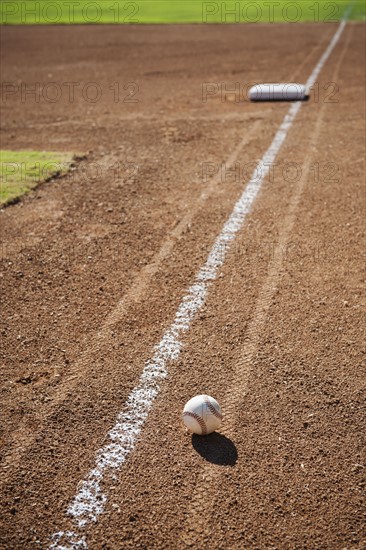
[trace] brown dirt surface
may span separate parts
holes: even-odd
[[[73,529],[65,512],[79,485],[93,466],[96,454],[165,329],[170,326],[180,301],[228,217],[254,166],[261,158],[288,109],[288,103],[258,104],[213,96],[202,102],[202,86],[207,82],[231,87],[244,82],[306,81],[337,28],[333,25],[299,25],[86,27],[2,27],[1,32],[2,99],[1,149],[73,151],[87,155],[67,177],[51,180],[0,213],[2,231],[1,424],[1,549],[46,548],[54,531]],[[295,548],[360,549],[366,547],[365,473],[364,256],[365,205],[364,172],[365,141],[364,25],[349,23],[318,79],[319,93],[304,104],[278,156],[274,172],[267,180],[203,307],[186,336],[179,360],[173,364],[134,450],[108,490],[109,497],[104,514],[85,531],[89,548]],[[192,438],[182,427],[180,413],[187,399],[204,392],[214,396],[222,406],[225,420],[219,434]],[[241,177],[202,177],[203,166],[220,165],[230,159],[240,163]],[[96,90],[102,95],[95,103],[88,100]]]

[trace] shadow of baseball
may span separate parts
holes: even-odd
[[[234,466],[237,461],[238,455],[236,447],[230,439],[217,432],[213,432],[212,434],[206,436],[192,435],[192,447],[207,461],[214,464],[228,466]]]

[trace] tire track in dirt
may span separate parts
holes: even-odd
[[[289,78],[289,82],[295,82],[301,75],[304,69],[318,51],[323,49],[323,44],[328,44],[333,33],[331,28],[328,33],[324,33],[320,42],[312,48],[304,58],[295,71]]]
[[[46,411],[39,414],[37,425],[37,430],[26,430],[26,421],[13,433],[12,442],[13,447],[4,457],[2,465],[6,473],[2,480],[5,484],[12,472],[21,461],[22,457],[33,443],[46,424],[47,419],[81,381],[86,371],[89,361],[98,350],[110,340],[110,330],[113,325],[121,321],[128,311],[132,304],[142,299],[146,295],[149,283],[160,268],[163,261],[171,252],[175,243],[185,231],[206,201],[215,191],[220,183],[220,175],[219,173],[211,179],[209,185],[198,200],[166,238],[152,262],[144,267],[137,276],[130,288],[106,319],[98,333],[90,337],[90,345],[82,352],[79,360],[73,367],[67,379],[58,390],[57,395],[49,405]],[[260,127],[261,118],[257,120],[226,161],[227,168],[233,167],[243,149],[257,133]],[[313,56],[328,39],[333,30],[323,36],[321,41],[313,47],[291,76],[289,80],[295,80],[297,76]],[[242,118],[254,119],[258,116],[263,117],[269,110],[261,110],[253,113],[243,114]],[[103,158],[101,164],[110,165],[110,161],[115,156],[111,155]],[[176,117],[168,116],[167,121],[175,120]],[[225,115],[223,116],[231,120],[232,116]],[[154,117],[143,117],[149,119]]]
[[[166,237],[160,249],[151,262],[142,268],[129,289],[105,320],[99,331],[91,337],[87,348],[80,354],[80,358],[73,366],[68,377],[59,389],[46,411],[39,415],[37,426],[37,430],[25,431],[25,423],[20,425],[18,429],[12,435],[13,448],[4,456],[2,467],[9,475],[21,461],[22,457],[34,442],[37,436],[44,428],[49,417],[55,410],[67,397],[83,378],[88,368],[89,363],[101,347],[106,345],[111,338],[111,330],[114,325],[122,320],[132,305],[146,296],[149,287],[149,283],[159,270],[163,262],[171,253],[176,242],[184,233],[207,200],[218,188],[221,184],[221,175],[219,171],[211,180],[208,186],[194,205]],[[261,119],[258,119],[251,127],[226,161],[226,166],[229,168],[233,166],[243,149],[257,133],[260,127]],[[9,480],[5,472],[2,478],[1,485]],[[108,165],[113,155],[102,160]]]
[[[154,348],[152,358],[146,363],[138,385],[131,391],[125,406],[126,412],[121,411],[114,426],[108,433],[108,443],[97,451],[95,464],[81,484],[79,489],[68,509],[68,514],[73,517],[75,527],[73,531],[57,531],[52,537],[54,543],[51,547],[61,548],[66,537],[72,548],[85,543],[84,529],[104,512],[108,497],[101,489],[106,473],[113,468],[119,470],[132,450],[158,393],[160,392],[159,380],[167,375],[166,362],[178,360],[181,345],[180,332],[187,331],[191,322],[204,303],[209,286],[216,277],[218,269],[223,265],[230,243],[234,240],[254,202],[264,179],[270,167],[274,162],[301,107],[301,103],[294,103],[290,107],[267,150],[258,164],[266,168],[258,180],[255,172],[236,204],[214,244],[206,261],[197,274],[193,284],[188,290],[179,307],[174,321],[161,340]],[[323,68],[344,30],[347,21],[342,21],[331,41],[313,70],[307,82],[308,89]],[[268,307],[264,309],[263,320],[270,305],[268,299]],[[290,215],[289,220],[293,223],[294,215]],[[264,300],[260,305],[261,314],[263,309]],[[294,200],[294,212],[298,201]]]
[[[274,255],[270,263],[267,276],[259,294],[253,316],[247,330],[245,345],[239,351],[236,361],[237,368],[233,379],[224,398],[221,403],[224,414],[224,426],[219,430],[221,434],[230,439],[235,436],[235,427],[240,406],[246,393],[252,365],[256,354],[263,330],[267,321],[269,310],[280,281],[286,246],[289,242],[296,219],[296,213],[307,181],[314,149],[317,143],[328,104],[323,103],[315,124],[313,133],[309,141],[304,162],[304,168],[302,176],[294,189],[284,221],[278,239],[278,245],[274,251]],[[185,546],[196,547],[202,540],[203,535],[209,535],[212,504],[215,498],[216,489],[223,471],[221,466],[210,463],[206,463],[201,472],[200,479],[204,481],[195,487],[194,496],[188,509],[186,524],[182,534],[181,541]],[[341,66],[349,46],[353,31],[353,27],[349,26],[348,34],[340,55],[333,72],[333,82],[337,79]]]
[[[190,248],[189,242],[187,247],[186,245],[186,249],[190,250],[189,246]],[[108,340],[106,342],[107,345],[111,340],[109,337]],[[42,502],[42,498],[38,498],[40,504]],[[31,471],[32,467],[29,467],[28,465],[29,471]],[[271,109],[268,109],[267,113],[268,111],[270,114]],[[251,118],[251,114],[247,117],[250,119]],[[38,430],[38,428],[37,426],[33,429]],[[173,247],[173,252],[175,252],[175,247]],[[37,451],[34,451],[34,455],[36,452]],[[34,462],[34,466],[36,463],[37,462]],[[52,406],[52,403],[49,405]],[[36,458],[33,459],[36,461]],[[34,487],[37,487],[35,484]],[[273,112],[272,110],[272,114],[273,116]],[[181,246],[182,248],[182,244],[181,242]],[[262,130],[261,130],[262,132],[264,131]],[[84,344],[83,347],[85,347]],[[61,430],[61,425],[60,428]],[[223,118],[225,118],[224,116]],[[24,454],[23,455],[24,457]],[[19,522],[19,519],[18,520]]]

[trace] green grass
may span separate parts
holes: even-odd
[[[212,1],[198,0],[102,0],[90,2],[89,0],[0,0],[0,24],[39,24],[106,23],[200,23],[241,22],[322,22],[339,21],[351,0],[274,0],[216,0]],[[365,0],[355,0],[350,15],[351,20],[365,20]]]
[[[17,201],[20,197],[39,184],[54,175],[67,173],[73,160],[73,154],[67,153],[27,151],[14,151],[0,150],[0,205],[3,206]]]

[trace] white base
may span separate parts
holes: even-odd
[[[258,84],[252,87],[249,91],[249,98],[253,101],[297,101],[304,100],[306,96],[306,90],[305,85],[296,83],[267,83],[263,84]]]

